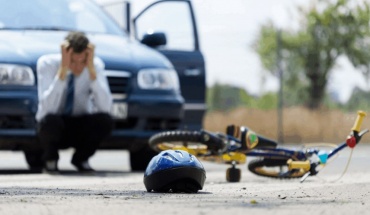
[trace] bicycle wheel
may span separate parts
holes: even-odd
[[[200,154],[204,154],[221,149],[223,145],[222,141],[218,138],[214,136],[210,136],[209,134],[196,131],[168,131],[166,132],[162,132],[155,135],[150,138],[149,143],[150,147],[154,150],[159,152],[164,150],[171,149],[181,149],[186,150],[190,153],[196,155]]]
[[[295,178],[299,178],[303,176],[303,175],[307,172],[301,169],[299,170],[290,170],[288,169],[287,160],[283,159],[271,159],[263,158],[261,159],[252,160],[248,165],[248,169],[253,173],[260,176],[283,179]]]

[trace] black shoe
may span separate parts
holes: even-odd
[[[55,174],[59,172],[57,164],[58,164],[58,161],[56,160],[48,160],[50,161],[46,161],[44,165],[44,172],[51,174]]]
[[[89,165],[88,161],[78,162],[76,162],[72,161],[71,163],[76,167],[79,172],[86,173],[90,173],[96,171]]]

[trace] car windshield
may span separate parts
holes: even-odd
[[[122,35],[124,33],[116,23],[96,4],[89,0],[10,0],[0,0],[0,29],[16,29],[25,30],[29,29],[42,30],[72,30],[93,33],[100,33]]]

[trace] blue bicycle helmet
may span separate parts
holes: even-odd
[[[203,166],[196,157],[192,155],[185,151],[179,150],[166,150],[153,157],[147,167],[144,176],[144,183],[147,190],[149,192],[153,191],[158,192],[170,192],[168,191],[176,192],[195,193],[202,189],[205,181],[206,176],[205,171]]]

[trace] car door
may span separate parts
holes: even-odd
[[[179,76],[181,88],[181,92],[185,100],[184,111],[184,120],[182,124],[183,129],[195,130],[202,128],[202,123],[206,108],[205,102],[206,90],[206,79],[204,58],[200,50],[197,28],[194,11],[190,0],[163,0],[152,3],[148,6],[133,19],[134,29],[134,34],[137,40],[142,41],[145,34],[156,32],[164,33],[166,37],[166,44],[157,47],[153,47],[167,57],[173,64]]]

